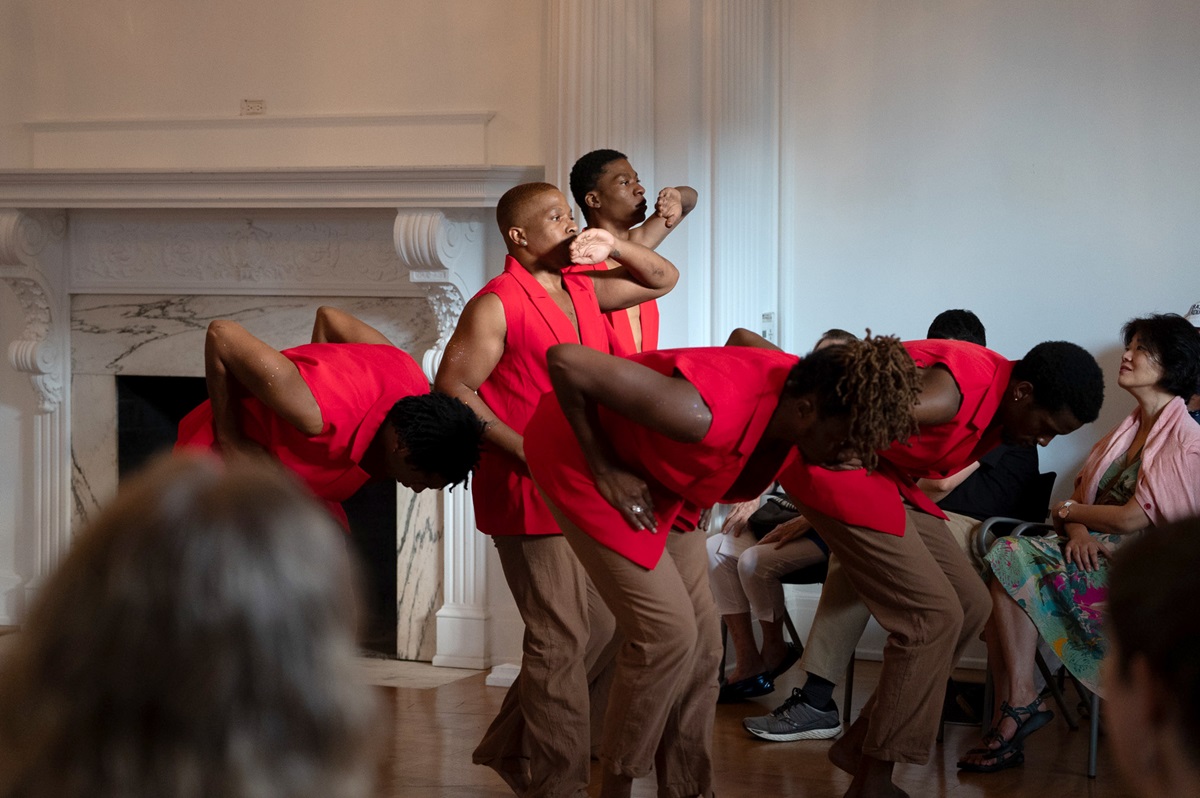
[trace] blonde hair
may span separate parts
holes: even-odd
[[[0,795],[48,798],[153,796],[157,798],[341,796],[366,795],[373,787],[376,759],[367,731],[378,707],[370,689],[357,683],[353,668],[357,586],[340,532],[325,512],[283,475],[265,465],[228,467],[210,459],[161,459],[123,485],[119,496],[78,538],[70,554],[42,590],[0,672]]]

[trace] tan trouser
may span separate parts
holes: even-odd
[[[826,580],[822,588],[818,605],[800,663],[802,670],[834,683],[840,683],[871,616],[870,612],[845,574],[837,557],[831,555]],[[949,530],[961,549],[968,554],[974,567],[981,568],[972,547],[975,531],[980,525],[979,521],[971,517],[947,512]]]
[[[807,508],[801,509],[839,559],[843,574],[868,610],[888,633],[879,685],[861,713],[870,722],[862,753],[885,761],[926,764],[938,727],[946,680],[963,649],[979,634],[991,610],[991,597],[944,521],[906,507],[906,529],[903,538],[845,524]]]
[[[562,535],[493,537],[504,573],[525,626],[521,671],[507,693],[498,714],[473,754],[473,762],[494,768],[521,798],[585,798],[590,772],[589,688],[597,682],[615,655],[613,640],[615,622]]]
[[[568,542],[614,615],[621,640],[600,749],[601,763],[608,771],[638,779],[655,767],[660,798],[712,794],[711,744],[718,686],[717,675],[721,654],[719,620],[708,583],[705,538],[701,533],[659,532],[668,535],[665,553],[655,568],[649,571],[596,542],[555,511]]]

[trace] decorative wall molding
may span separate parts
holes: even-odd
[[[25,124],[31,140],[35,168],[135,167],[203,168],[217,165],[238,167],[297,166],[325,167],[394,164],[401,155],[407,164],[481,164],[489,162],[488,124],[494,115],[491,111],[455,113],[280,115],[269,108],[261,115],[209,117],[183,117],[43,120]]]
[[[541,167],[523,166],[433,166],[382,168],[288,168],[180,170],[176,169],[0,170],[0,207],[45,208],[358,208],[368,207],[411,208],[493,208],[502,193],[516,184],[543,179]]]
[[[65,320],[66,298],[61,289],[61,270],[66,223],[65,213],[25,212],[13,209],[0,209],[0,278],[10,286],[22,307],[25,323],[21,334],[8,348],[9,359],[14,368],[29,375],[37,393],[40,413],[53,413],[62,402],[64,382],[67,376],[63,351],[66,339]]]
[[[316,295],[423,296],[422,290],[408,281],[409,264],[398,258],[392,235],[390,211],[373,209],[319,211],[314,209],[260,210],[154,210],[83,210],[73,213],[70,235],[72,257],[70,283],[72,293],[131,293]]]
[[[24,326],[19,337],[8,346],[9,361],[16,370],[29,375],[38,400],[38,411],[32,419],[32,505],[26,533],[32,556],[31,570],[23,581],[26,600],[57,564],[69,545],[71,501],[69,455],[70,365],[65,353],[69,343],[68,298],[64,289],[66,215],[61,212],[0,208],[0,278],[13,290],[24,312]],[[7,595],[5,604],[18,612],[24,600],[14,601]]]

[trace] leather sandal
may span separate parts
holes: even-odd
[[[968,754],[978,751],[985,751],[987,757],[992,761],[988,763],[978,762],[969,762],[961,759],[958,763],[958,768],[965,772],[986,773],[991,773],[1021,765],[1024,761],[1023,745],[1009,743],[994,749],[972,749]]]
[[[1031,734],[1044,726],[1055,716],[1051,710],[1038,711],[1037,707],[1043,702],[1040,696],[1028,705],[1014,708],[1005,701],[1001,707],[1001,714],[1010,718],[1017,724],[1012,738],[1004,739],[996,726],[990,729],[983,739],[985,746],[969,749],[966,753],[966,757],[985,757],[993,761],[989,764],[968,761],[965,757],[957,762],[958,768],[968,772],[990,773],[1022,764],[1024,760],[1023,749],[1024,740]],[[1001,743],[994,748],[990,745],[997,742]]]
[[[1001,707],[1001,713],[1013,719],[1017,727],[1008,745],[1020,745],[1029,735],[1043,727],[1055,717],[1052,710],[1040,710],[1036,708],[1043,702],[1039,696],[1029,705],[1015,708],[1004,702]]]

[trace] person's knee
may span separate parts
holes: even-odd
[[[646,662],[659,663],[666,667],[671,667],[673,663],[682,663],[694,652],[699,636],[695,617],[691,614],[671,613],[659,616],[654,623],[646,624],[635,634],[627,635],[627,644],[634,648]]]
[[[747,584],[761,578],[759,566],[760,562],[758,554],[757,547],[751,547],[741,554],[737,562],[737,568],[740,581],[744,584]]]

